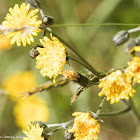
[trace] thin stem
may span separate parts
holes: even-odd
[[[73,123],[74,120],[73,119],[69,121],[64,123],[53,124],[49,124],[48,123],[47,128],[60,126],[65,129],[72,123]]]
[[[70,124],[74,122],[73,118],[72,120],[69,121],[64,123],[55,124],[51,124],[47,125],[47,128],[59,126],[61,126],[57,128],[51,132],[46,135],[50,136],[54,134],[54,133],[63,128],[66,129]]]
[[[88,67],[86,67],[88,66],[83,63],[71,57],[67,57],[70,58],[68,59],[74,61],[79,64],[83,66],[90,71],[96,75],[100,74],[98,73],[92,68],[92,69]]]
[[[49,81],[45,83],[44,84],[37,87],[35,87],[30,90],[23,93],[23,98],[25,98],[34,94],[38,92],[41,92],[45,90],[49,90],[53,88],[63,87],[64,86],[69,83],[69,80],[68,80],[64,78],[61,78],[57,80],[56,83],[54,83],[51,81]]]
[[[63,128],[61,126],[57,128],[51,132],[46,135],[51,136],[53,135],[53,134]]]
[[[107,113],[100,113],[99,116],[113,116],[123,114],[131,110],[131,107],[130,106],[125,109],[120,111],[116,111]]]
[[[82,56],[76,51],[67,43],[61,38],[51,31],[47,30],[45,30],[49,33],[51,33],[56,37],[68,47],[73,53],[74,54],[78,57],[87,65],[88,69],[92,69],[92,73],[99,77],[101,77],[100,73],[95,70]]]
[[[140,31],[140,27],[136,27],[138,28],[135,28],[128,30],[128,33],[132,33],[135,32]]]
[[[62,123],[57,123],[59,124],[49,124],[48,123],[47,128],[55,127],[62,126]]]
[[[39,9],[42,19],[45,15],[42,9],[40,8],[41,9]]]
[[[95,118],[99,118],[98,117],[100,113],[104,103],[106,99],[106,95],[105,98],[104,96],[100,104],[98,109],[95,114]]]
[[[139,22],[138,24],[131,23],[133,24],[129,23],[131,24],[123,23],[82,23],[84,24],[81,23],[79,24],[55,24],[50,27],[71,27],[76,26],[80,27],[83,26],[81,27],[86,26],[140,26]]]
[[[130,105],[133,112],[135,114],[139,121],[140,123],[140,116],[136,108],[135,107],[135,106],[131,97],[130,96],[129,101]]]

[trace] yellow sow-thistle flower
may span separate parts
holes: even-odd
[[[7,38],[10,38],[11,40],[11,44],[17,43],[17,46],[21,46],[21,41],[24,47],[25,45],[26,47],[26,43],[31,44],[31,42],[34,42],[33,34],[35,36],[39,35],[38,34],[38,32],[42,31],[39,29],[38,28],[42,22],[40,21],[42,20],[37,20],[38,16],[34,14],[36,14],[39,10],[38,9],[32,10],[29,13],[30,4],[27,4],[27,5],[24,3],[19,7],[17,3],[12,10],[12,8],[9,9],[10,15],[9,12],[5,18],[5,21],[2,22],[2,25],[6,27],[8,29],[16,29],[23,28],[23,29],[18,31],[8,32],[6,34]]]
[[[135,58],[134,56],[133,61],[128,62],[128,66],[125,72],[128,77],[133,78],[133,81],[139,83],[140,85],[140,58],[136,57]]]
[[[115,71],[117,72],[113,72],[109,75],[100,80],[101,83],[99,84],[99,88],[102,88],[102,90],[99,94],[99,96],[105,95],[106,97],[107,95],[107,100],[110,100],[111,105],[112,104],[116,102],[119,102],[120,99],[129,99],[129,96],[134,96],[134,94],[132,94],[136,91],[132,88],[132,84],[131,84],[129,79],[127,78],[125,74],[124,74],[119,70]]]
[[[89,113],[76,112],[71,115],[76,116],[74,120],[74,124],[72,128],[72,129],[69,130],[70,133],[75,132],[74,134],[75,140],[90,140],[97,139],[98,137],[98,133],[100,133],[100,126],[97,120],[92,117],[91,117]]]
[[[33,121],[33,124],[30,123],[28,127],[28,131],[23,130],[25,131],[23,131],[27,137],[23,138],[23,140],[44,140],[44,138],[42,136],[43,128],[40,127],[38,123],[36,125]]]
[[[23,72],[19,72],[15,74],[14,74],[6,79],[3,83],[3,87],[7,92],[9,96],[10,94],[11,99],[15,100],[19,100],[23,95],[22,93],[27,91],[36,86],[35,76],[33,75],[32,71],[27,71]]]
[[[54,77],[54,81],[58,75],[61,74],[65,64],[66,64],[66,51],[64,46],[56,37],[52,37],[51,35],[52,40],[51,40],[47,37],[46,36],[42,39],[40,39],[40,41],[44,48],[37,48],[38,52],[39,50],[39,54],[36,58],[37,62],[36,63],[36,68],[42,69],[41,70],[41,74],[43,77],[46,76],[50,78]]]
[[[44,101],[44,100],[36,96],[31,96],[33,97],[30,97],[24,100],[17,103],[14,108],[14,114],[17,126],[19,126],[21,128],[26,130],[27,125],[32,121],[41,121],[46,122],[48,119],[49,114],[49,110]]]

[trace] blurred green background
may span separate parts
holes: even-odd
[[[54,17],[54,24],[69,24],[92,23],[140,23],[140,17],[139,15],[140,11],[140,0],[40,0],[41,6],[45,13],[46,14]],[[122,68],[127,65],[127,61],[131,59],[124,51],[123,45],[119,47],[117,47],[113,44],[112,39],[116,32],[133,28],[136,26],[66,26],[64,27],[52,27],[53,32],[54,32],[62,38],[68,43],[88,61],[96,70],[104,72],[109,70],[112,68]],[[50,111],[48,123],[55,123],[66,122],[72,118],[71,114],[76,111],[96,111],[101,101],[101,98],[97,96],[100,90],[96,85],[84,91],[76,101],[70,106],[70,100],[73,94],[75,93],[78,86],[71,82],[63,88],[59,88],[48,91],[39,93],[39,97],[40,96],[45,99],[46,102]],[[5,78],[11,75],[16,71],[32,70],[35,75],[38,85],[42,84],[48,80],[47,78],[43,78],[40,74],[39,70],[35,68],[35,60],[31,59],[29,55],[29,51],[34,45],[39,43],[38,39],[42,37],[42,31],[37,38],[35,36],[35,42],[29,46],[23,47],[24,46],[18,47],[15,44],[10,50],[4,51],[0,51],[0,83],[2,83]],[[140,127],[136,118],[131,111],[127,113],[122,115],[110,117],[100,117],[105,122],[101,124],[101,131],[99,135],[99,140],[136,140],[140,139]],[[0,98],[0,135],[23,135],[22,130],[16,126],[14,119],[13,112],[14,102],[10,100],[7,96],[1,95]],[[16,3],[20,5],[25,0],[0,0],[0,21],[2,22],[7,13],[9,8],[11,7],[13,8]],[[108,102],[106,102],[103,108],[102,112],[106,112],[118,110],[125,108],[125,105],[120,101],[119,103],[112,105]],[[140,90],[140,86],[136,84],[135,88],[137,92],[133,98],[135,105],[140,114],[140,96],[139,94]],[[65,69],[73,70],[84,73],[86,71],[82,67],[76,64],[71,62],[70,65],[66,65]],[[52,138],[52,140],[62,140],[64,139],[63,135],[64,131],[63,130],[56,133]],[[131,37],[134,37],[140,35],[138,33],[134,33]],[[40,14],[39,17],[41,19]]]

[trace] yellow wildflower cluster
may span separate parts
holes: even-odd
[[[75,140],[90,140],[97,139],[98,137],[98,133],[100,133],[100,126],[96,119],[95,119],[92,117],[91,117],[89,113],[76,112],[71,115],[76,116],[74,120],[74,124],[72,128],[72,129],[69,130],[70,133],[75,132],[74,134]]]
[[[23,140],[43,140],[45,139],[41,136],[43,131],[43,128],[40,127],[38,123],[36,125],[33,121],[33,124],[30,123],[28,127],[28,131],[23,131],[26,135],[28,137],[23,138]]]
[[[99,88],[102,88],[102,90],[99,94],[99,96],[105,95],[106,97],[107,95],[107,100],[110,100],[111,105],[112,104],[116,102],[119,102],[120,99],[129,99],[129,96],[134,96],[134,94],[132,94],[136,91],[132,88],[132,84],[131,84],[129,79],[127,78],[125,74],[124,74],[119,70],[115,71],[117,72],[113,72],[109,75],[100,80],[101,83],[99,84]]]
[[[139,57],[135,57],[134,56],[133,61],[128,62],[128,66],[125,72],[128,77],[133,78],[133,81],[139,83],[140,85],[140,58]]]
[[[38,16],[34,14],[36,14],[39,10],[38,9],[32,10],[29,13],[30,5],[30,4],[21,3],[23,4],[19,7],[17,3],[12,10],[12,8],[9,9],[10,15],[9,12],[5,18],[5,21],[2,22],[2,25],[6,27],[6,29],[15,29],[15,31],[6,32],[6,36],[11,40],[11,44],[17,43],[17,46],[21,46],[21,41],[24,47],[25,45],[26,47],[26,43],[31,44],[31,42],[34,42],[34,39],[32,35],[37,36],[38,34],[38,32],[42,31],[39,29],[38,28],[42,22],[41,20],[37,20]]]
[[[62,71],[66,62],[66,51],[64,46],[56,37],[52,37],[51,35],[52,40],[51,40],[47,37],[45,35],[43,39],[40,39],[40,41],[44,48],[37,48],[38,52],[39,50],[39,54],[36,58],[37,62],[35,63],[37,64],[36,67],[37,68],[41,69],[41,74],[42,76],[46,76],[50,78],[54,77],[54,81],[58,75],[62,73],[61,71]]]

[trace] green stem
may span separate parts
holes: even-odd
[[[83,26],[81,27],[86,26],[86,27],[89,26],[140,26],[139,22],[138,24],[131,23],[133,24],[129,23],[131,24],[123,23],[82,23],[84,24],[81,23],[79,24],[55,24],[50,27],[71,27],[75,26],[73,27],[77,26],[79,27]]]
[[[70,58],[68,59],[74,61],[79,64],[83,66],[87,69],[93,73],[97,76],[98,73],[92,68],[92,69],[88,67],[86,67],[88,66],[83,63],[71,57],[67,57]]]
[[[100,113],[99,116],[113,116],[123,114],[131,110],[131,107],[130,106],[125,109],[120,111],[116,111],[107,113]]]
[[[106,99],[106,95],[105,98],[104,96],[100,104],[98,109],[95,114],[95,118],[99,118],[98,117],[100,113],[104,103]]]
[[[74,54],[82,60],[84,64],[85,63],[87,65],[88,69],[92,69],[92,73],[99,77],[101,77],[100,73],[95,70],[82,56],[76,51],[67,43],[61,38],[51,31],[47,30],[46,31],[46,32],[51,33],[56,37],[70,49],[73,53]]]
[[[139,121],[140,123],[140,116],[135,106],[131,97],[129,97],[129,103],[134,114],[135,114]]]
[[[73,118],[72,120],[69,121],[64,123],[55,124],[51,124],[47,125],[47,128],[59,126],[61,126],[57,128],[51,132],[46,135],[50,136],[54,134],[54,133],[63,128],[66,129],[70,124],[74,122]]]
[[[63,128],[61,126],[57,128],[51,132],[47,134],[49,137],[53,135],[53,134]]]

